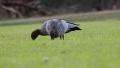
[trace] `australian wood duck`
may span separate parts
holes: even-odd
[[[44,36],[49,35],[51,38],[53,40],[58,37],[60,37],[60,39],[64,39],[64,34],[67,33],[71,32],[72,31],[79,30],[83,30],[78,27],[80,25],[76,24],[75,24],[71,22],[60,19],[51,19],[46,21],[45,21],[40,29],[38,29],[34,30],[31,34],[31,38],[34,40],[40,35]]]

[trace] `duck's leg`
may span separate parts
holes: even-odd
[[[54,32],[51,31],[50,34],[51,40],[54,40]]]
[[[60,35],[60,39],[64,40],[64,35]]]

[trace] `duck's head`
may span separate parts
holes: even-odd
[[[33,40],[34,40],[41,34],[41,30],[39,29],[34,30],[31,34],[32,41]]]

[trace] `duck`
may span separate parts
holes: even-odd
[[[44,36],[50,36],[52,41],[53,40],[56,38],[61,37],[59,38],[64,40],[64,34],[69,33],[73,31],[79,30],[83,30],[78,26],[80,25],[73,23],[72,22],[61,19],[50,19],[45,21],[44,21],[42,26],[40,27],[42,28],[34,29],[36,30],[32,31],[31,36],[32,40],[35,40],[39,35]]]

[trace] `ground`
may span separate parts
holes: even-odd
[[[99,21],[90,21],[86,22],[82,21],[75,22],[79,24],[80,24],[80,28],[84,30],[72,32],[65,35],[65,40],[60,40],[59,38],[54,40],[55,41],[49,39],[51,38],[47,36],[46,37],[40,36],[34,41],[31,39],[30,35],[33,30],[40,27],[41,24],[39,23],[35,24],[31,24],[21,25],[23,24],[16,25],[12,25],[0,26],[0,68],[120,68],[120,20],[112,19],[111,20],[107,19],[109,20]]]

